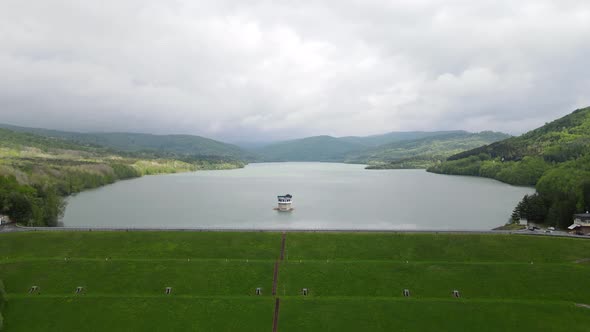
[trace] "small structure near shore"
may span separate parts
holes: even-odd
[[[278,207],[274,209],[283,212],[288,212],[293,210],[292,205],[292,195],[288,194],[280,196],[278,196]]]
[[[0,225],[9,224],[10,222],[10,221],[9,217],[4,215],[0,215]]]
[[[576,214],[573,216],[574,222],[573,224],[568,227],[568,228],[572,233],[581,235],[585,235],[590,234],[590,213],[587,211],[586,213],[580,214]]]

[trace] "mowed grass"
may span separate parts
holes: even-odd
[[[567,263],[590,256],[590,242],[585,239],[545,237],[540,236],[469,234],[427,233],[375,233],[294,233],[287,235],[287,257],[291,260],[327,259],[334,260],[402,261],[473,262],[550,262]]]
[[[286,257],[280,264],[277,289],[281,302],[278,331],[471,331],[587,331],[590,324],[590,309],[575,306],[575,302],[590,304],[590,287],[584,287],[590,273],[590,241],[582,239],[503,235],[376,233],[287,233],[286,238]],[[275,300],[271,294],[274,264],[280,256],[281,234],[257,232],[234,233],[208,232],[35,232],[31,233],[0,234],[0,279],[4,281],[9,300],[3,312],[5,331],[271,331]],[[31,285],[40,286],[39,294],[27,294]],[[457,299],[450,296],[453,289],[461,290],[462,297]],[[409,288],[413,296],[404,299],[401,291]],[[85,288],[84,294],[73,294],[77,285]],[[306,298],[301,295],[301,288],[308,288],[310,292]],[[261,297],[253,294],[257,286],[263,289]],[[172,295],[164,295],[164,288],[173,287]]]
[[[343,296],[360,297],[403,297],[403,289],[409,289],[413,298],[451,298],[452,290],[459,290],[462,298],[493,299],[531,299],[553,301],[560,301],[564,300],[578,302],[590,301],[590,287],[565,287],[565,285],[574,285],[590,277],[590,265],[578,264],[513,264],[479,263],[475,264],[463,263],[411,263],[381,262],[308,262],[298,263],[288,262],[281,265],[279,294],[290,296],[300,294],[303,288],[308,288],[309,294],[315,297]]]
[[[223,259],[229,258],[260,259],[275,260],[278,256],[277,248],[280,248],[281,238],[275,233],[252,232],[238,233],[207,232],[203,233],[187,232],[94,232],[43,232],[0,234],[0,258],[38,258],[71,257],[94,258],[141,258],[145,259],[172,258],[186,259],[191,258],[200,258]]]
[[[107,331],[111,332],[144,331],[241,331],[256,332],[268,330],[272,326],[273,302],[271,298],[261,298],[245,299],[241,298],[223,299],[194,298],[90,297],[46,297],[42,296],[31,298],[11,298],[5,310],[5,331],[47,332],[52,331]]]
[[[425,301],[411,300],[345,299],[332,298],[319,300],[313,299],[281,299],[281,314],[279,322],[280,330],[287,332],[310,331],[468,331],[486,332],[509,331],[528,332],[549,331],[588,332],[590,310],[576,307],[572,304],[502,302],[454,301],[437,300]]]
[[[25,294],[32,285],[38,286],[42,294],[73,294],[78,286],[85,288],[87,294],[100,295],[139,295],[158,296],[164,294],[166,287],[172,287],[173,295],[218,296],[246,296],[255,294],[255,289],[260,287],[267,296],[271,294],[274,266],[272,262],[218,261],[201,260],[183,261],[162,261],[88,260],[52,261],[30,261],[0,265],[0,273],[9,293]]]

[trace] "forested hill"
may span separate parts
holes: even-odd
[[[349,136],[338,138],[343,141],[357,143],[369,147],[375,147],[403,141],[412,141],[437,136],[443,136],[449,134],[464,134],[468,132],[461,130],[455,130],[451,131],[434,131],[430,132],[422,131],[396,131],[383,134],[366,136]]]
[[[269,145],[256,150],[264,161],[319,161],[338,162],[367,163],[379,168],[425,168],[430,165],[436,160],[442,160],[452,154],[487,144],[509,137],[509,135],[491,132],[471,133],[464,131],[440,131],[436,132],[394,132],[382,135],[359,137],[350,136],[346,137],[318,136],[282,142]]]
[[[276,143],[266,146],[256,151],[264,161],[311,161],[334,162],[341,162],[345,160],[347,154],[355,151],[359,151],[366,148],[366,146],[358,142],[349,141],[329,136],[316,136],[306,138]]]
[[[46,137],[64,139],[84,145],[96,145],[113,148],[119,151],[132,152],[155,152],[171,156],[174,155],[180,155],[198,157],[204,157],[240,160],[252,159],[253,155],[234,145],[225,143],[200,136],[186,135],[159,135],[136,133],[86,133],[61,131],[37,128],[31,128],[0,124],[0,128],[8,129],[12,131],[29,133]]]
[[[490,177],[510,184],[521,185],[535,185],[538,193],[533,197],[535,208],[534,213],[515,211],[515,217],[525,217],[555,225],[565,226],[571,222],[571,214],[577,211],[583,211],[590,208],[590,107],[577,110],[570,114],[525,134],[451,156],[448,160],[430,168],[429,171],[439,173]],[[526,203],[520,205],[525,211],[533,208]]]
[[[50,226],[56,225],[64,208],[63,197],[74,193],[112,183],[118,180],[137,177],[147,174],[169,173],[207,169],[224,169],[242,167],[244,163],[228,159],[175,155],[179,158],[163,157],[160,153],[134,152],[119,152],[113,149],[93,144],[82,145],[65,139],[41,136],[28,133],[18,132],[0,128],[0,215],[7,215],[14,221],[27,225]]]
[[[454,132],[412,140],[405,140],[379,146],[368,150],[356,156],[349,156],[349,161],[365,163],[371,165],[367,168],[374,169],[424,168],[446,159],[450,155],[504,139],[510,137],[509,135],[497,132],[485,131],[480,133],[458,132]]]

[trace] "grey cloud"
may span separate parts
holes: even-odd
[[[524,0],[520,1],[428,1],[345,0],[284,2],[280,1],[143,1],[129,0],[96,2],[4,0],[0,6],[0,122],[72,130],[189,133],[229,140],[258,140],[322,134],[341,135],[362,135],[397,130],[440,130],[444,129],[491,130],[520,133],[590,103],[590,43],[590,5],[585,1]]]

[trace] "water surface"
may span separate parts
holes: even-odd
[[[419,170],[365,170],[363,165],[328,163],[261,163],[248,165],[245,169],[222,171],[207,171],[146,177],[120,182],[71,197],[63,221],[65,226],[196,228],[209,227],[219,228],[334,229],[453,229],[486,230],[504,224],[508,219],[514,206],[525,195],[533,192],[532,188],[510,186],[494,180],[473,177],[438,175]],[[275,211],[277,195],[292,193],[294,211],[288,213]]]

